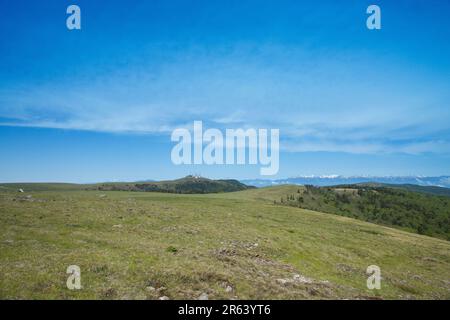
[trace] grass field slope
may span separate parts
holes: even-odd
[[[188,194],[196,194],[217,193],[238,191],[255,188],[246,185],[236,180],[230,179],[222,179],[216,180],[190,175],[183,178],[174,180],[161,181],[125,182],[110,182],[91,184],[50,183],[10,183],[0,184],[0,191],[16,191],[20,189],[27,191],[64,191],[87,190],[114,191],[156,192]]]
[[[274,204],[274,200],[296,191],[299,186],[283,186],[226,193],[204,194],[177,194],[173,193],[81,190],[39,190],[21,193],[14,191],[0,191],[0,299],[162,299],[196,299],[201,296],[215,299],[450,299],[450,242],[386,227],[341,216]],[[369,290],[366,285],[367,278],[366,269],[370,264],[381,267],[381,290]],[[69,290],[66,286],[67,277],[66,270],[69,265],[78,265],[81,270],[81,290]]]
[[[111,191],[133,191],[156,192],[178,193],[185,194],[196,194],[215,193],[239,191],[252,188],[236,180],[228,179],[230,180],[214,180],[206,178],[194,176],[190,175],[180,179],[174,180],[155,182],[118,183],[107,183],[92,185],[87,188],[92,189]]]
[[[393,187],[382,185],[343,185],[331,187],[317,187],[311,186],[299,187],[295,192],[280,198],[278,203],[302,208],[341,215],[379,224],[396,227],[409,231],[450,240],[450,197],[421,191],[426,187],[413,188]]]
[[[361,187],[367,186],[370,187],[383,187],[390,188],[401,189],[409,191],[423,193],[427,194],[445,196],[450,197],[450,188],[435,186],[425,186],[410,184],[394,184],[372,183],[363,183],[361,184],[357,184]]]

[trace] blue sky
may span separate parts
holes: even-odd
[[[51,1],[0,1],[0,181],[63,181],[84,182],[174,178],[196,172],[209,177],[259,178],[259,166],[174,166],[170,159],[170,133],[174,128],[192,125],[194,120],[203,120],[210,128],[280,128],[280,169],[277,177],[317,174],[372,175],[433,175],[450,174],[450,26],[448,1],[298,1],[97,1],[93,0]],[[72,3],[81,7],[82,31],[68,31],[65,25],[66,9]],[[366,7],[373,3],[381,6],[382,30],[371,31],[366,28]]]

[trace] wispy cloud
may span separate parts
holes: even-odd
[[[172,58],[171,62],[155,68],[151,63],[127,66],[117,70],[100,72],[96,77],[88,79],[81,78],[56,80],[36,85],[12,86],[0,90],[0,125],[9,125],[99,131],[121,133],[131,132],[153,134],[167,133],[177,127],[189,125],[195,120],[203,120],[218,128],[231,127],[280,128],[283,150],[294,152],[313,151],[336,151],[354,153],[424,153],[429,152],[450,153],[450,116],[448,82],[421,78],[400,67],[396,69],[387,61],[368,63],[368,57],[341,55],[331,56],[296,48],[268,46],[257,49],[237,47],[220,54],[194,50]],[[385,71],[387,66],[391,67],[390,72]]]

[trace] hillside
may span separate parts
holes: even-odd
[[[108,183],[98,184],[94,186],[90,186],[89,189],[93,188],[98,190],[107,191],[134,191],[157,192],[177,193],[186,194],[196,194],[215,193],[239,191],[253,188],[234,180],[214,180],[201,177],[188,176],[183,178],[175,180],[155,182],[118,183]]]
[[[65,183],[4,183],[0,185],[0,192],[16,192],[20,189],[28,192],[39,191],[72,191],[81,190],[85,189],[88,185],[77,184]]]
[[[228,179],[214,180],[201,177],[188,176],[183,178],[175,180],[161,181],[125,182],[111,182],[92,184],[47,183],[8,183],[0,184],[0,191],[10,191],[15,192],[20,189],[28,192],[39,191],[65,191],[88,190],[113,191],[159,192],[191,194],[201,193],[199,194],[212,193],[231,192],[245,190],[255,188],[246,185],[236,180]]]
[[[427,194],[445,196],[450,197],[450,188],[447,188],[435,186],[424,186],[412,184],[393,184],[371,183],[362,183],[361,186],[376,187],[381,187],[394,188],[401,189],[409,191],[423,193]]]
[[[345,185],[330,187],[321,187],[307,186],[299,188],[294,192],[290,190],[275,202],[281,204],[345,216],[379,224],[396,227],[409,231],[450,240],[450,197],[433,195],[434,190],[423,192],[430,187],[410,186],[390,186],[375,184],[359,184],[355,185]]]
[[[450,299],[450,242],[406,232],[340,216],[274,204],[272,200],[299,187],[284,186],[225,193],[188,195],[151,192],[103,191],[38,191],[24,194],[0,191],[0,299],[158,299],[163,296],[173,299],[196,299],[203,294],[215,299]],[[66,270],[69,265],[80,265],[82,290],[71,291],[66,288]],[[370,265],[379,265],[382,273],[381,290],[368,290],[366,268]]]

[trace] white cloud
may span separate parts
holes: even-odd
[[[177,127],[191,125],[194,120],[201,120],[217,127],[233,127],[280,128],[283,149],[288,151],[337,151],[357,153],[401,152],[412,153],[435,152],[449,152],[450,128],[450,109],[446,106],[450,97],[445,85],[431,80],[426,81],[401,69],[390,68],[388,74],[383,66],[357,57],[334,57],[309,54],[297,49],[266,47],[250,54],[240,47],[220,56],[205,52],[186,54],[156,68],[151,65],[135,65],[111,72],[101,72],[96,77],[56,80],[44,84],[5,88],[0,91],[0,117],[7,118],[0,125],[13,125],[111,132],[166,133]]]

